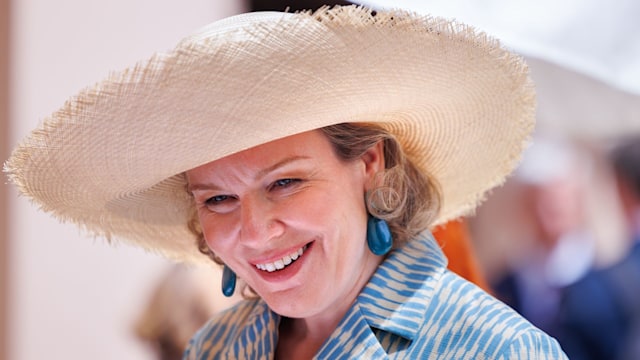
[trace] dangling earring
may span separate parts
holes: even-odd
[[[370,215],[367,222],[367,243],[371,252],[376,255],[384,255],[388,253],[392,247],[393,241],[389,227],[386,221],[372,216]]]
[[[235,291],[236,281],[236,274],[225,264],[223,268],[222,283],[222,291],[223,295],[227,297],[231,297]]]

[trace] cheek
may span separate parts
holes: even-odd
[[[286,224],[297,227],[319,228],[331,228],[335,226],[349,215],[350,211],[346,209],[350,198],[344,191],[344,189],[336,188],[324,188],[320,191],[308,191],[279,205],[276,217]]]
[[[219,215],[215,216],[212,214],[199,214],[199,220],[205,241],[210,249],[218,256],[226,251],[232,243],[233,225],[232,219],[222,219]]]
[[[324,224],[330,228],[339,228],[343,230],[350,227],[354,222],[358,223],[360,218],[366,218],[365,192],[364,185],[352,178],[345,177],[339,180],[325,191],[318,194],[312,199],[307,200],[303,203],[304,208],[297,212],[306,214],[314,221]]]

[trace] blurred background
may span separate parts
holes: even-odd
[[[479,264],[492,291],[542,327],[553,326],[549,320],[559,308],[559,290],[576,282],[591,269],[612,266],[626,255],[631,245],[609,158],[610,149],[633,134],[640,136],[640,3],[634,0],[525,1],[364,1],[373,8],[398,7],[449,18],[456,18],[503,40],[503,44],[526,57],[538,90],[538,122],[533,141],[515,175],[466,221]],[[144,339],[171,335],[154,333],[148,319],[161,319],[160,313],[148,314],[151,309],[177,309],[195,299],[212,307],[201,310],[205,315],[229,305],[219,299],[219,272],[209,269],[187,276],[164,259],[130,247],[87,237],[73,226],[59,223],[16,194],[3,176],[0,187],[0,360],[63,359],[156,359],[158,351]],[[324,1],[228,1],[198,0],[167,1],[135,0],[88,1],[0,0],[0,161],[7,159],[12,148],[47,115],[59,108],[70,95],[116,71],[148,57],[155,51],[167,50],[192,31],[215,20],[248,10],[318,8]],[[168,299],[159,284],[180,284],[180,290],[170,287],[169,294],[183,294],[190,299]],[[193,282],[195,290],[193,295],[184,287]]]

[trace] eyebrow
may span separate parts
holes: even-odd
[[[292,156],[287,158],[286,158],[270,166],[259,171],[254,178],[254,180],[260,179],[261,178],[265,176],[269,173],[275,171],[275,170],[288,164],[296,161],[309,159],[309,157],[305,156]]]
[[[309,157],[305,156],[292,156],[283,159],[274,164],[260,170],[256,174],[253,179],[255,180],[259,179],[276,170],[289,164],[297,161],[309,159]],[[205,190],[218,189],[218,187],[214,185],[210,184],[195,184],[193,185],[189,184],[186,191],[191,192],[199,190]]]

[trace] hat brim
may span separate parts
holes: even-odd
[[[412,160],[440,184],[444,201],[438,224],[473,210],[491,188],[502,183],[515,166],[534,126],[535,94],[522,58],[506,50],[496,41],[464,25],[441,19],[399,11],[379,12],[373,17],[368,9],[354,6],[320,10],[314,13],[248,13],[216,22],[180,42],[174,49],[116,74],[75,96],[22,142],[5,165],[5,170],[20,191],[60,219],[77,223],[95,235],[118,238],[180,260],[197,261],[203,259],[187,226],[192,201],[185,190],[184,171],[268,141],[342,122],[377,123],[394,133]]]

